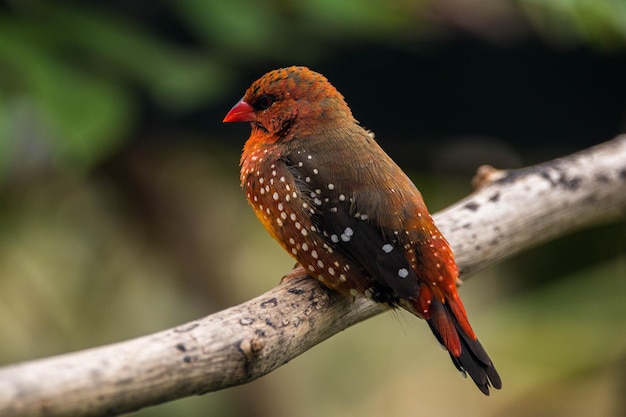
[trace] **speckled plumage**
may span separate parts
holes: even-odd
[[[358,124],[340,93],[321,75],[303,67],[290,67],[270,72],[253,83],[242,99],[226,116],[225,121],[249,121],[253,129],[241,156],[241,184],[257,216],[268,231],[300,265],[323,284],[346,295],[361,295],[405,309],[426,320],[437,338],[446,348],[458,369],[469,374],[483,393],[489,394],[489,386],[501,388],[500,379],[491,361],[474,334],[456,289],[458,270],[448,243],[436,227],[415,185],[380,147],[369,133]]]

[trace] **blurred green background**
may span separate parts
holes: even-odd
[[[417,182],[433,212],[470,193],[469,179],[481,163],[510,169],[557,157],[605,141],[626,130],[626,3],[621,0],[490,0],[461,2],[452,0],[308,0],[59,1],[14,1],[0,1],[0,365],[113,342],[164,329],[244,301],[272,288],[293,263],[258,225],[238,185],[238,160],[249,126],[222,126],[221,119],[254,79],[271,69],[297,63],[324,73],[344,95],[361,123],[376,132],[379,142]],[[626,416],[626,222],[622,220],[576,233],[527,252],[476,275],[460,289],[473,324],[503,377],[504,389],[486,398],[458,374],[423,322],[401,313],[385,314],[343,332],[270,375],[245,386],[145,409],[132,416],[569,416]]]

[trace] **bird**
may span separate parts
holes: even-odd
[[[402,308],[427,322],[436,339],[448,352],[454,365],[464,376],[468,374],[482,393],[489,396],[490,388],[501,389],[501,378],[471,326],[457,290],[459,271],[449,244],[435,224],[418,189],[403,171],[379,145],[372,134],[356,120],[344,98],[324,75],[303,66],[291,66],[270,71],[254,82],[226,115],[222,122],[250,122],[251,132],[244,146],[240,161],[240,181],[247,198],[257,217],[272,237],[296,260],[298,267],[327,287],[349,297],[362,296],[394,308]]]

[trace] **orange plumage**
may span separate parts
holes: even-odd
[[[252,130],[241,157],[241,183],[256,214],[266,229],[300,265],[323,284],[346,295],[363,295],[376,301],[403,308],[426,320],[435,336],[449,352],[455,366],[463,373],[468,373],[482,392],[488,395],[490,386],[501,389],[501,380],[490,359],[474,334],[456,288],[458,269],[449,245],[434,223],[418,190],[408,177],[378,145],[371,134],[358,124],[342,96],[323,76],[304,67],[290,67],[269,72],[252,84],[243,97],[225,117],[224,122],[250,122]]]

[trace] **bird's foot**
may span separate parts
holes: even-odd
[[[294,278],[303,277],[308,275],[308,272],[300,264],[296,264],[292,270],[287,274],[282,277],[280,281],[280,285]]]

